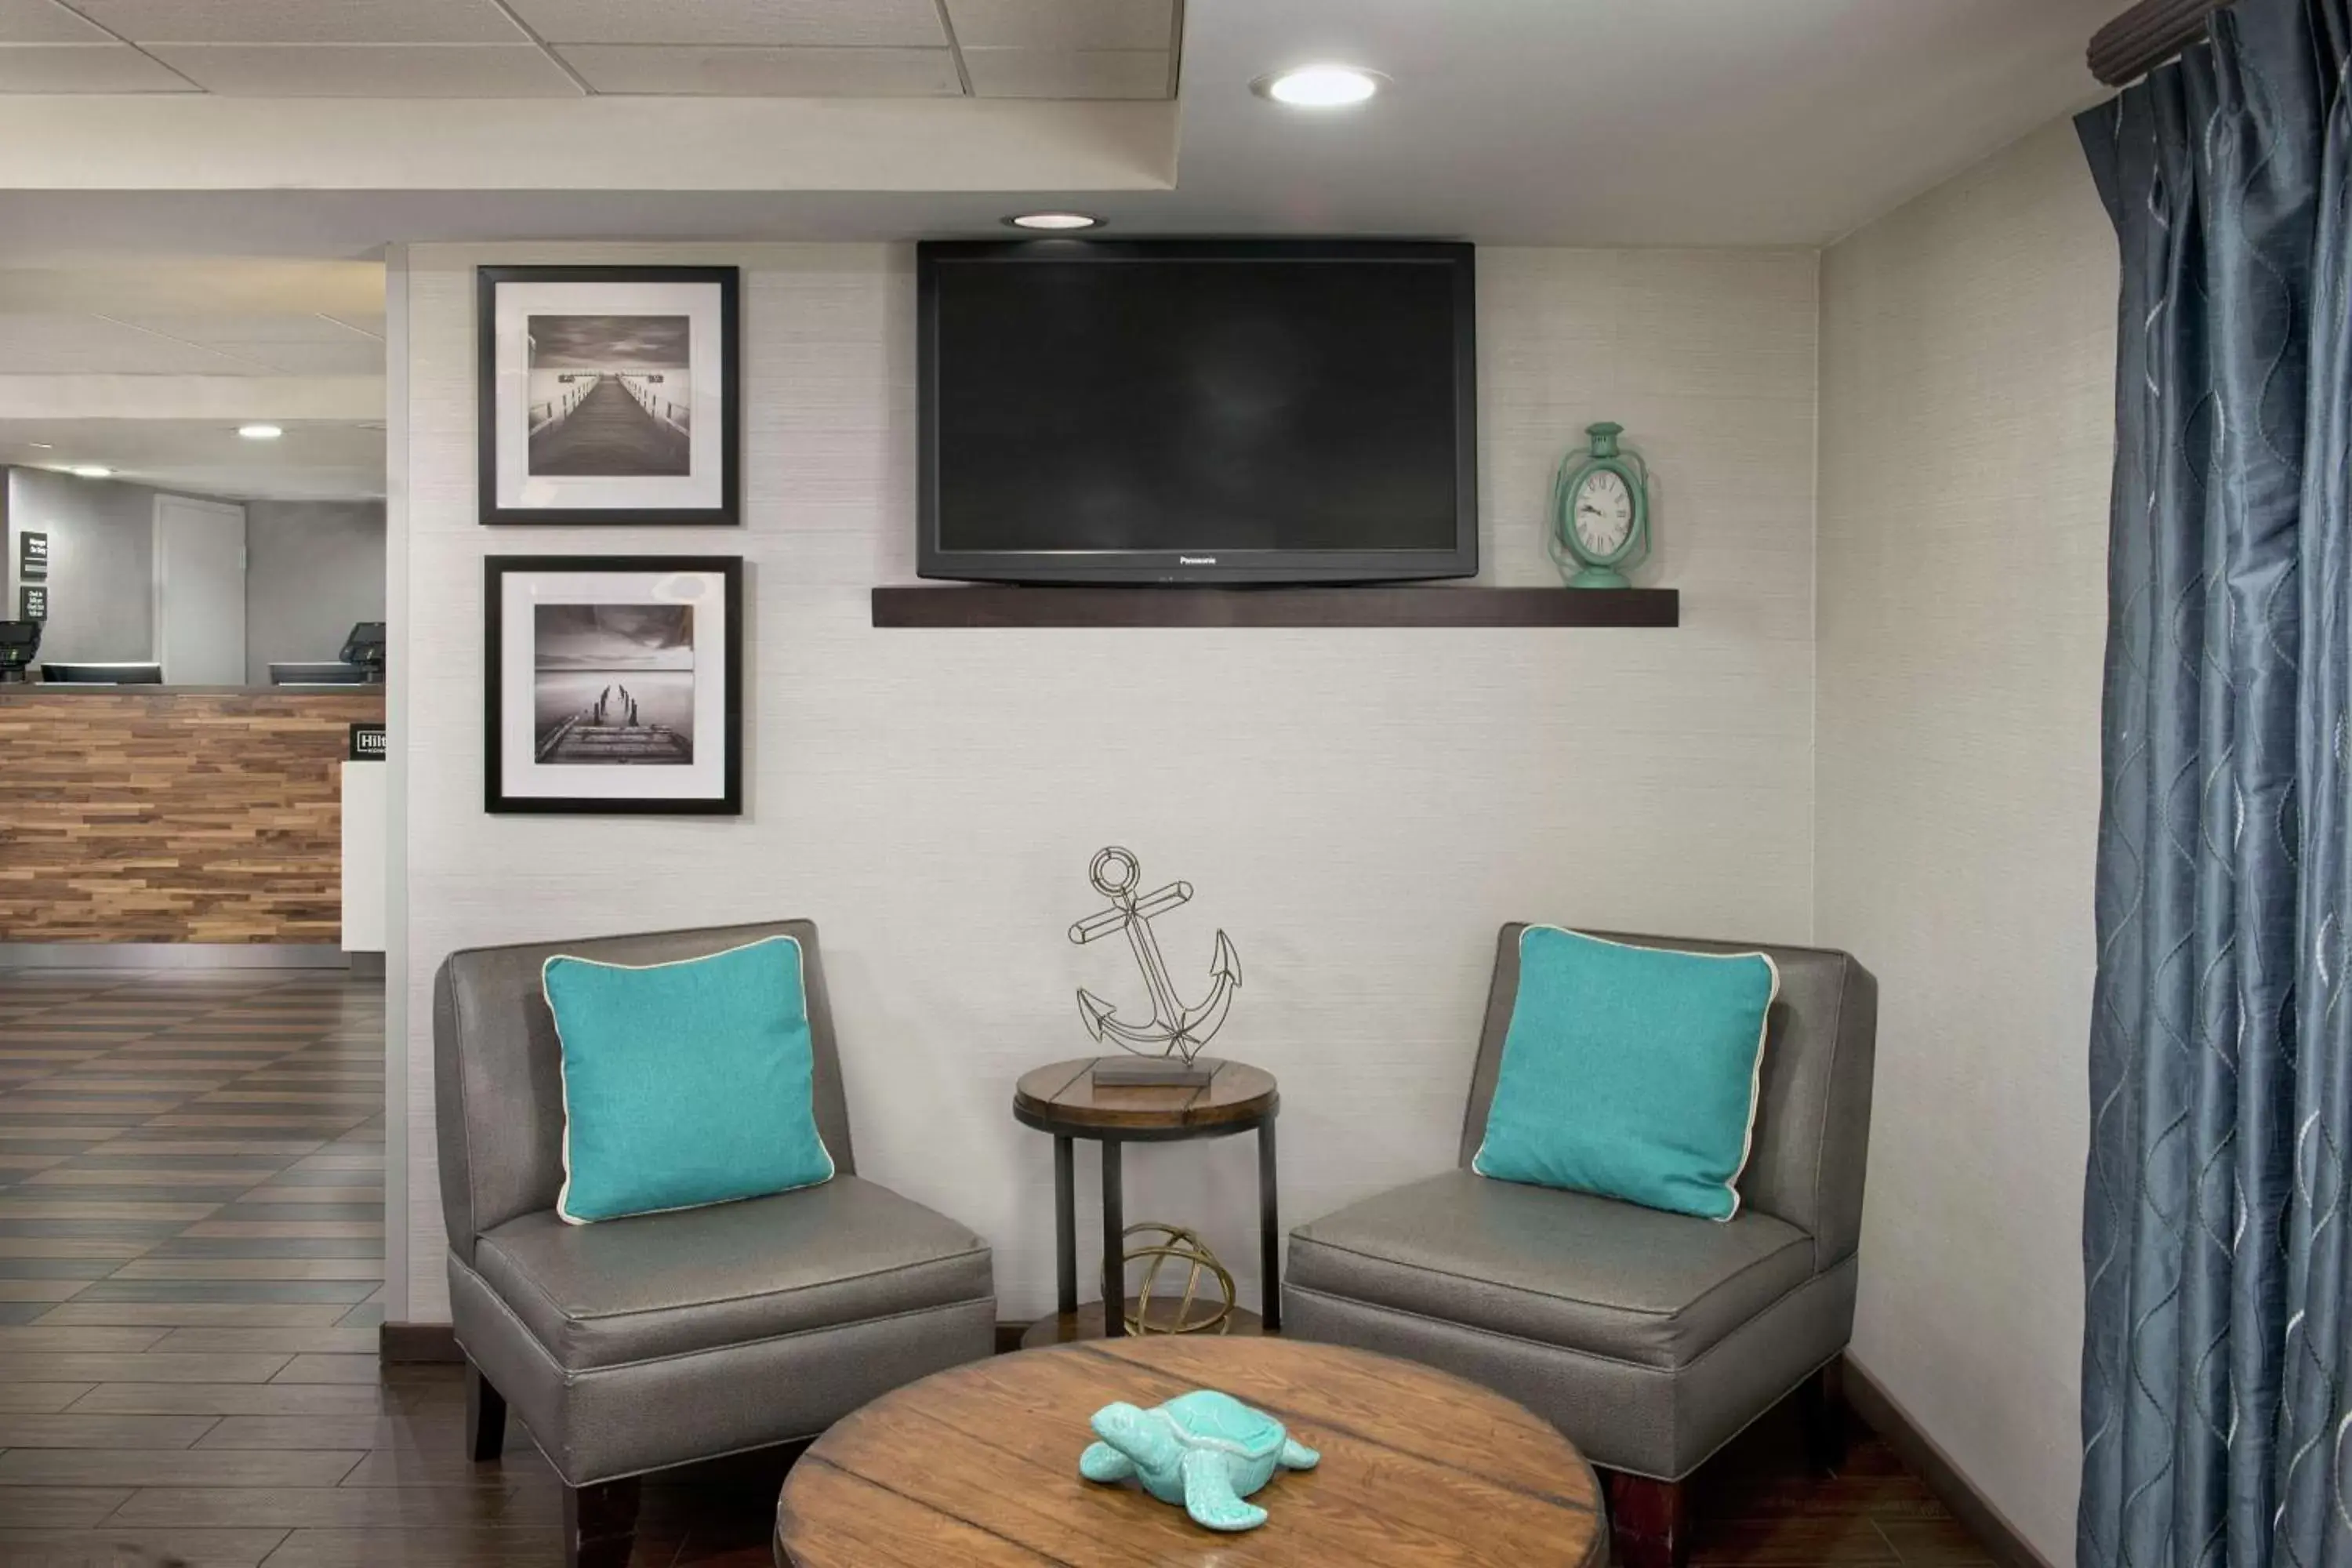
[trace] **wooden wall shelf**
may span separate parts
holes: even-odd
[[[1200,627],[1549,627],[1558,626],[1670,627],[1679,625],[1679,591],[1668,588],[1594,589],[1426,585],[1276,588],[1033,586],[923,584],[878,586],[872,590],[872,624],[878,628],[1171,626]]]

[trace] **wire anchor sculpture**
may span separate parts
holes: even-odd
[[[1146,1077],[1131,1071],[1119,1075],[1125,1082],[1196,1082],[1206,1074],[1191,1064],[1223,1024],[1242,979],[1237,953],[1223,930],[1215,931],[1210,994],[1197,1004],[1185,1005],[1176,991],[1153,928],[1152,921],[1190,902],[1194,891],[1189,881],[1177,880],[1150,893],[1139,895],[1139,862],[1130,851],[1114,845],[1097,851],[1089,865],[1089,881],[1111,906],[1072,924],[1068,940],[1081,945],[1123,932],[1141,971],[1151,1000],[1150,1021],[1139,1024],[1118,1016],[1116,1007],[1081,986],[1076,995],[1088,1035],[1099,1044],[1107,1038],[1138,1057],[1180,1059],[1182,1068],[1168,1068],[1164,1076]]]

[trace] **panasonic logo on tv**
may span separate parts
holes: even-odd
[[[1217,563],[1217,559],[1213,556],[1191,556],[1180,554],[1178,564],[1187,566],[1200,566],[1213,565]]]

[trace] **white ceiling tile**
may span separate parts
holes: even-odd
[[[197,494],[242,499],[374,499],[384,493],[384,438],[380,426],[303,420],[296,410],[278,419],[286,433],[277,442],[257,443],[236,438],[233,421],[215,419],[0,420],[0,461],[38,467],[72,461],[103,463],[126,479]]]
[[[236,314],[164,314],[108,312],[117,321],[203,345],[227,343],[367,343],[368,337],[326,316],[310,313],[254,315]]]
[[[277,373],[291,375],[362,375],[382,374],[384,367],[384,348],[381,342],[349,335],[341,342],[226,342],[205,345],[257,363]]]
[[[846,96],[875,97],[957,96],[962,89],[947,48],[786,48],[590,45],[562,46],[558,51],[598,93],[800,97]]]
[[[544,39],[553,44],[709,44],[792,47],[944,47],[947,41],[933,0],[509,0],[517,15]]]
[[[102,43],[111,41],[105,32],[53,0],[0,0],[0,43]]]
[[[985,98],[1033,99],[1164,99],[1170,95],[1169,56],[1164,52],[1136,50],[1056,50],[1024,48],[968,47],[962,51],[975,96]]]
[[[63,313],[0,313],[0,364],[17,374],[267,374],[266,367],[91,315]]]
[[[135,43],[518,43],[528,39],[492,0],[75,0],[86,16]]]
[[[534,45],[343,45],[338,44],[237,45],[153,45],[153,53],[213,93],[236,97],[313,97],[457,98],[580,97],[582,89],[541,50]]]
[[[172,71],[128,46],[113,43],[99,45],[0,45],[0,94],[187,92],[196,90]]]
[[[1168,49],[1172,44],[1173,0],[946,0],[960,47],[1011,47],[1067,49]]]

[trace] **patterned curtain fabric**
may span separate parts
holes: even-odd
[[[2093,1131],[2085,1204],[2086,1325],[2080,1564],[2352,1567],[2352,1243],[2345,1194],[2352,1171],[2352,318],[2348,311],[2352,0],[2243,0],[2214,18],[2211,40],[2078,121],[2080,136],[2121,242],[2122,284],[2096,919],[2099,948],[2091,1052]]]

